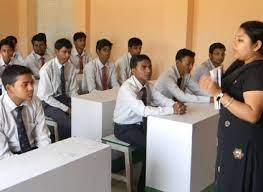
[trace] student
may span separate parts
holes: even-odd
[[[146,121],[145,117],[152,115],[158,115],[181,114],[185,113],[186,109],[184,105],[180,103],[176,103],[172,100],[165,97],[158,92],[152,89],[148,83],[151,77],[152,73],[152,68],[151,61],[149,57],[145,55],[139,55],[131,57],[130,65],[132,72],[132,76],[123,83],[119,90],[116,102],[113,119],[114,123],[114,133],[117,138],[128,143],[134,146],[146,156],[145,152],[146,150]],[[144,191],[145,183],[145,158],[143,164],[143,165],[138,186],[138,192]],[[159,107],[152,107],[157,106]]]
[[[49,54],[47,51],[46,37],[45,39],[44,36],[40,34],[37,34],[33,36],[31,42],[33,47],[33,51],[27,56],[24,62],[24,65],[30,68],[32,71],[36,79],[39,79],[39,71],[42,66],[51,59],[53,58],[53,55]]]
[[[100,39],[102,40],[97,41],[96,48],[96,52],[98,56],[98,58],[96,58],[91,61],[84,67],[82,83],[82,90],[84,93],[87,92],[91,92],[97,90],[103,91],[104,90],[110,89],[116,87],[120,86],[119,85],[117,81],[117,77],[115,68],[114,64],[109,62],[109,60],[111,52],[112,44],[109,40],[105,39]]]
[[[193,80],[194,80],[197,82],[199,82],[200,77],[203,75],[210,75],[210,71],[215,68],[221,66],[222,66],[223,60],[224,62],[226,48],[225,47],[222,43],[214,43],[210,45],[209,50],[209,59],[197,66],[192,75]]]
[[[169,70],[161,75],[158,79],[155,85],[155,89],[160,92],[167,97],[181,102],[196,102],[200,103],[204,102],[207,103],[212,102],[212,98],[211,98],[204,93],[199,89],[199,85],[194,81],[191,79],[190,72],[194,62],[195,53],[187,49],[182,49],[177,52],[176,57],[176,64],[172,66]],[[192,92],[194,94],[186,93],[185,91],[186,88]]]
[[[1,77],[1,76],[5,68],[7,68],[9,66],[14,64],[13,61],[14,45],[12,42],[6,39],[2,39],[0,42],[0,56],[1,54],[0,59],[0,79]]]
[[[51,141],[49,137],[50,133],[45,123],[45,119],[43,110],[41,102],[38,98],[33,96],[34,85],[34,81],[32,77],[32,73],[30,69],[26,67],[18,65],[13,65],[4,70],[2,77],[2,81],[5,88],[7,92],[0,97],[0,159],[8,157],[14,154],[24,153],[33,149],[41,147],[48,145]]]
[[[54,52],[54,49],[52,49],[49,47],[48,47],[46,34],[44,33],[38,33],[39,36],[43,39],[45,39],[46,45],[46,50],[47,54],[52,56],[54,58],[56,56]]]
[[[124,55],[117,59],[116,64],[116,69],[117,73],[118,81],[120,85],[127,79],[131,76],[130,61],[131,57],[134,55],[139,55],[141,52],[142,46],[142,42],[139,38],[133,37],[134,38],[130,38],[128,42],[128,53],[125,53]]]
[[[43,106],[44,110],[46,116],[51,118],[55,120],[58,124],[59,132],[59,138],[63,139],[67,138],[71,136],[71,97],[77,95],[78,89],[76,78],[76,72],[75,68],[69,61],[72,45],[70,41],[64,38],[63,38],[56,41],[55,45],[55,49],[56,57],[47,62],[40,70],[39,74],[40,78],[37,95],[43,102]]]
[[[17,46],[17,38],[15,36],[9,35],[11,36],[7,36],[6,39],[9,41],[13,42],[14,46],[14,50],[15,50],[13,54],[14,64],[23,64],[24,60],[20,52],[18,51]]]
[[[73,38],[74,42],[74,46],[71,53],[70,62],[74,65],[77,70],[77,72],[82,74],[83,73],[83,69],[86,64],[92,60],[92,57],[87,53],[85,49],[86,45],[86,34],[82,32],[78,32],[74,34]]]

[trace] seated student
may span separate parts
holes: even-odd
[[[117,73],[118,81],[120,85],[127,79],[131,76],[130,61],[130,60],[133,55],[139,55],[141,52],[142,45],[142,41],[138,38],[134,37],[134,38],[129,39],[128,44],[128,53],[125,53],[124,55],[117,59],[116,64],[116,69]]]
[[[13,42],[14,46],[14,51],[15,49],[13,56],[13,64],[23,64],[24,60],[21,54],[18,50],[17,47],[17,38],[15,36],[9,35],[11,36],[7,36],[6,39],[12,42]]]
[[[0,97],[0,159],[8,157],[14,154],[24,153],[33,149],[48,145],[51,141],[49,137],[50,133],[45,123],[45,119],[43,110],[41,102],[38,98],[33,96],[34,85],[34,81],[32,77],[32,73],[30,69],[26,67],[18,65],[13,65],[4,70],[2,77],[2,81],[5,88],[8,91]]]
[[[52,56],[54,58],[56,56],[54,52],[54,49],[52,49],[47,46],[46,46],[46,50],[47,54]],[[45,33],[38,33],[38,35],[42,38],[40,39],[45,39],[46,45],[47,45],[47,38]]]
[[[36,79],[39,79],[39,71],[42,66],[47,62],[53,58],[53,55],[50,55],[46,50],[47,47],[46,40],[42,35],[37,34],[33,36],[31,42],[33,47],[33,51],[27,56],[24,62],[24,65],[30,68],[32,71]]]
[[[78,73],[83,73],[83,69],[86,64],[92,60],[92,57],[87,53],[85,49],[86,45],[86,34],[82,32],[78,32],[74,34],[73,38],[74,42],[74,46],[71,53],[70,62],[74,65],[77,70]]]
[[[55,49],[56,57],[47,62],[40,70],[39,75],[40,75],[40,79],[38,87],[37,96],[43,101],[43,105],[44,111],[46,116],[51,118],[58,123],[59,133],[59,138],[63,139],[67,138],[71,136],[71,96],[77,95],[78,89],[76,78],[76,72],[75,68],[69,61],[72,45],[70,41],[64,38],[63,38],[56,41],[55,45]]]
[[[222,43],[214,43],[210,45],[209,50],[209,59],[197,66],[192,75],[193,80],[194,80],[197,82],[199,82],[200,77],[203,75],[210,75],[210,71],[215,68],[221,66],[223,62],[224,61],[226,48],[225,47]]]
[[[96,52],[98,56],[98,58],[96,58],[91,61],[84,67],[82,83],[82,92],[91,92],[97,90],[103,91],[104,90],[110,89],[116,87],[120,86],[119,85],[117,81],[117,77],[115,68],[114,64],[109,62],[109,60],[111,53],[112,44],[109,40],[105,39],[100,39],[102,40],[97,41],[96,48]]]
[[[119,90],[116,102],[113,119],[114,123],[114,133],[117,138],[130,144],[134,146],[145,155],[146,147],[146,121],[145,117],[152,115],[158,115],[181,114],[185,113],[186,107],[182,104],[178,102],[175,103],[174,101],[165,97],[158,92],[152,89],[148,82],[150,80],[152,73],[152,68],[151,61],[149,57],[145,55],[138,55],[132,57],[130,62],[130,66],[132,71],[132,76],[123,83]],[[145,160],[144,158],[143,167],[140,177],[138,187],[138,192],[144,191],[145,183]]]
[[[12,41],[6,39],[2,39],[0,42],[0,56],[1,54],[0,59],[0,79],[1,77],[1,76],[5,68],[9,66],[14,64],[13,62],[14,44],[13,45]]]
[[[203,102],[208,103],[213,101],[211,97],[208,96],[199,89],[199,85],[193,80],[191,79],[190,72],[194,62],[195,53],[189,50],[185,49],[182,49],[177,52],[176,57],[176,64],[172,66],[169,70],[161,75],[156,82],[154,86],[156,90],[160,92],[165,96],[172,99],[182,102]],[[186,88],[192,92],[194,94],[186,93],[185,91]]]

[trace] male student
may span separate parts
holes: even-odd
[[[177,52],[176,57],[176,63],[169,70],[162,74],[161,75],[158,79],[155,85],[155,89],[160,92],[167,97],[181,102],[196,102],[200,103],[204,102],[207,103],[212,102],[212,98],[210,97],[199,89],[199,85],[193,80],[191,79],[190,72],[194,63],[194,61],[195,53],[190,50],[186,49],[182,49]],[[192,94],[185,92],[186,88],[192,92],[194,94]]]
[[[78,88],[76,78],[76,72],[75,68],[69,61],[72,45],[70,41],[64,38],[63,38],[56,41],[55,45],[55,49],[56,57],[47,62],[40,70],[40,79],[38,87],[37,95],[43,102],[43,106],[46,117],[50,117],[58,123],[59,133],[59,139],[63,139],[67,138],[71,136],[71,97],[77,95]]]
[[[209,59],[197,66],[192,75],[193,80],[194,80],[197,82],[199,82],[200,77],[203,75],[209,75],[211,74],[209,72],[213,69],[217,67],[222,66],[223,60],[224,62],[226,48],[225,47],[222,43],[214,43],[210,45],[209,50]]]
[[[12,41],[6,39],[2,39],[0,42],[0,79],[1,77],[1,76],[5,68],[14,64],[13,61],[14,45]]]
[[[39,71],[42,66],[47,62],[53,58],[53,55],[52,55],[47,52],[47,48],[46,39],[43,35],[39,34],[37,34],[33,36],[31,42],[33,47],[33,51],[27,56],[24,62],[24,65],[30,68],[32,71],[36,79],[39,79]]]
[[[9,35],[11,36],[7,36],[6,39],[9,41],[13,42],[14,46],[14,50],[15,50],[13,54],[13,63],[16,64],[23,64],[24,60],[21,54],[17,48],[17,38],[15,36]]]
[[[32,73],[30,69],[26,67],[18,65],[13,65],[4,70],[2,77],[2,81],[5,88],[7,92],[3,94],[0,98],[0,159],[8,157],[14,154],[19,154],[24,153],[33,149],[48,145],[51,141],[49,137],[50,133],[45,123],[45,118],[41,102],[38,98],[33,96],[34,82],[32,77]]]
[[[110,56],[111,54],[112,44],[109,40],[105,39],[100,39],[102,40],[97,41],[96,48],[96,52],[98,56],[98,58],[96,58],[91,61],[84,67],[82,83],[82,92],[92,92],[97,90],[101,91],[109,89],[116,87],[120,86],[119,85],[117,81],[117,77],[115,67],[113,63],[109,62]]]
[[[116,102],[113,119],[114,123],[114,133],[117,138],[128,143],[129,143],[145,154],[146,148],[146,122],[145,118],[150,115],[158,115],[181,114],[185,113],[186,107],[182,104],[174,101],[165,97],[158,92],[152,89],[148,82],[150,80],[152,73],[152,68],[151,61],[149,57],[145,55],[138,55],[132,57],[130,62],[130,66],[132,71],[132,76],[123,83],[119,90]],[[140,177],[138,187],[138,192],[144,191],[145,183],[145,160],[144,158],[143,167]]]
[[[133,37],[134,38],[130,38],[128,42],[128,53],[126,53],[119,58],[117,60],[115,66],[116,64],[116,69],[117,73],[118,81],[120,85],[127,79],[131,76],[130,61],[131,57],[135,55],[139,55],[141,52],[142,46],[142,42],[139,38]]]
[[[87,52],[85,49],[86,45],[86,34],[82,32],[78,32],[73,35],[74,45],[74,46],[71,53],[70,61],[75,67],[78,73],[83,73],[83,69],[86,64],[92,60],[92,57]]]

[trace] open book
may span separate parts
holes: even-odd
[[[210,71],[210,75],[213,81],[215,81],[221,88],[221,83],[222,71],[222,67],[220,67],[222,66],[218,67]],[[220,108],[220,102],[218,101],[216,101],[216,97],[214,97],[214,106],[216,110],[219,110]]]

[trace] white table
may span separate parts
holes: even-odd
[[[28,192],[32,191],[41,192],[53,191],[58,192],[74,192],[72,191],[81,192],[85,191],[100,192],[111,192],[111,154],[110,147],[101,143],[79,138],[71,138],[50,145],[46,147],[34,150],[27,153],[5,159],[0,161],[0,192]]]
[[[115,106],[118,89],[114,88],[109,90],[101,91],[96,91],[89,94],[80,95],[72,98],[72,136],[80,136],[88,138],[94,140],[101,141],[101,138],[108,135],[113,133],[113,113]]]
[[[174,115],[162,117],[148,117],[147,140],[147,162],[146,185],[147,187],[166,192],[199,192],[214,181],[214,171],[216,155],[216,145],[217,125],[219,116],[213,104],[188,104],[188,109],[187,114],[181,116],[177,115]]]

